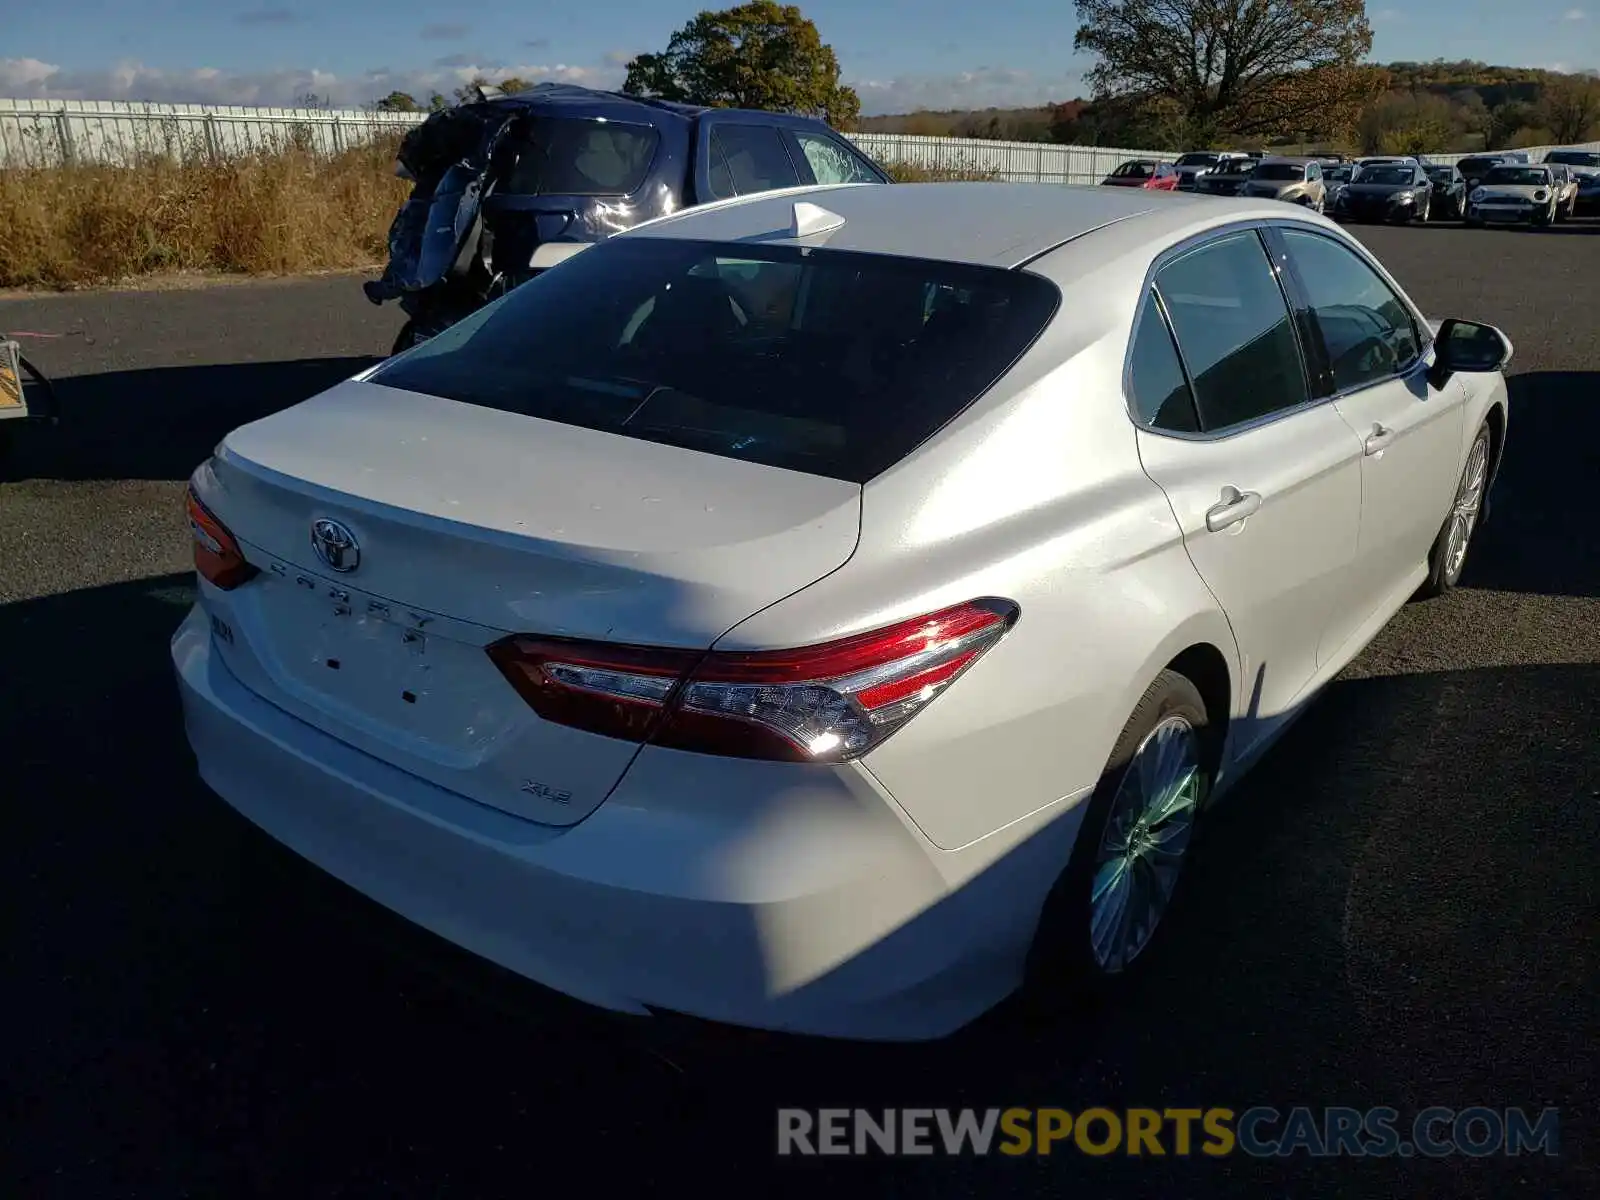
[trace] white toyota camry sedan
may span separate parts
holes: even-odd
[[[1278,204],[1089,187],[955,184],[802,188],[715,203],[646,224],[585,250],[437,337],[311,399],[231,432],[193,476],[187,500],[200,597],[172,642],[189,738],[204,781],[276,840],[420,926],[545,985],[621,1013],[666,1011],[761,1028],[860,1038],[923,1039],[951,1033],[1010,994],[1117,988],[1154,963],[1197,820],[1410,597],[1447,591],[1458,579],[1506,442],[1508,340],[1489,325],[1427,320],[1378,261],[1327,219]]]

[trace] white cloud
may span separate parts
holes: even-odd
[[[1032,106],[1075,98],[1083,92],[1082,75],[1075,73],[1042,76],[1026,71],[1004,68],[980,67],[973,70],[945,75],[909,75],[883,79],[857,79],[850,82],[860,96],[864,115],[912,112],[918,110],[959,110]]]
[[[355,75],[339,75],[307,68],[238,73],[209,68],[166,70],[128,61],[100,70],[72,71],[35,59],[0,59],[0,96],[19,99],[114,100],[171,103],[289,106],[308,92],[324,97],[337,107],[360,107],[394,90],[406,92],[423,102],[435,90],[449,96],[455,88],[478,76],[496,80],[514,76],[531,82],[558,81],[601,87],[619,87],[623,72],[612,66],[501,63],[491,60],[461,61],[455,65],[397,71],[378,69]]]
[[[1563,15],[1563,21],[1574,22],[1586,20],[1587,16],[1585,10],[1574,8],[1566,11]]]
[[[1385,24],[1394,24],[1404,22],[1406,18],[1405,13],[1401,10],[1390,8],[1384,8],[1372,13],[1371,18],[1374,23]]]

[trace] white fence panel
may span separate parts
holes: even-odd
[[[857,146],[881,162],[902,162],[928,168],[997,172],[999,179],[1014,182],[1094,183],[1129,157],[1147,156],[1153,152],[1124,148],[1071,146],[1058,144],[947,138],[918,135],[856,133],[847,135]]]
[[[425,118],[426,114],[341,110],[147,104],[105,101],[0,100],[0,168],[85,163],[126,166],[143,156],[220,157],[297,145],[325,154],[336,153],[382,134],[400,132]],[[910,163],[930,168],[991,172],[1009,182],[1094,183],[1126,158],[1166,156],[1163,152],[1124,148],[948,138],[903,134],[859,133],[846,135],[878,161]],[[1455,162],[1467,154],[1429,154],[1432,161]],[[1541,161],[1552,146],[1527,150],[1531,161]],[[1600,142],[1573,148],[1600,150]]]
[[[151,155],[182,158],[221,157],[300,146],[323,155],[337,153],[381,134],[402,131],[424,118],[425,114],[394,114],[368,111],[184,105],[133,104],[121,102],[0,100],[0,167],[51,166],[74,162],[124,166]]]

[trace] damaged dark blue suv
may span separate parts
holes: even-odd
[[[480,100],[434,114],[406,134],[398,154],[397,174],[414,182],[413,192],[394,219],[389,234],[389,260],[382,277],[363,286],[373,304],[397,299],[409,318],[394,346],[395,353],[432,336],[520,283],[593,243],[647,220],[708,201],[780,188],[818,183],[889,183],[885,171],[820,120],[760,111],[698,107],[561,84],[542,84],[526,92]]]

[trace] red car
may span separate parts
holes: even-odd
[[[1145,159],[1128,161],[1121,164],[1100,182],[1106,186],[1135,187],[1150,190],[1176,191],[1178,178],[1174,163]]]

